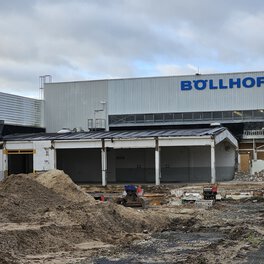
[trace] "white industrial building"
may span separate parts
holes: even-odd
[[[201,182],[231,180],[241,155],[236,156],[238,147],[237,138],[243,145],[243,133],[254,130],[262,131],[264,116],[264,72],[237,73],[179,76],[83,81],[45,84],[44,91],[44,122],[47,134],[15,135],[5,136],[3,140],[2,165],[1,171],[8,173],[31,170],[40,171],[55,168],[62,169],[69,173],[76,182],[100,182],[104,185],[110,182],[116,183],[125,182],[146,182],[158,184],[168,182]],[[259,158],[257,152],[261,150],[262,138],[254,139],[247,138],[247,144],[240,154],[248,156],[248,161]],[[64,127],[72,132],[61,134],[55,133]],[[220,123],[221,127],[209,126],[213,123]]]
[[[64,127],[71,128],[81,128],[85,130],[93,128],[121,129],[144,127],[167,127],[191,124],[209,124],[213,122],[219,122],[223,124],[242,124],[250,122],[263,122],[264,116],[264,72],[252,72],[250,73],[238,73],[180,76],[122,79],[57,83],[50,83],[45,85],[45,126],[48,132],[55,132]]]

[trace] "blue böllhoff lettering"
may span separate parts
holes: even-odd
[[[211,79],[208,80],[206,79],[192,80],[194,81],[187,80],[181,81],[181,90],[184,91],[188,91],[194,89],[199,90],[212,89],[210,90],[221,89],[225,89],[242,88],[247,88],[260,87],[264,86],[264,76],[262,77],[251,77],[228,79],[230,80],[225,81],[222,79],[215,80]]]

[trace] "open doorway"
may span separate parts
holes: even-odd
[[[11,174],[26,173],[32,173],[33,171],[33,154],[9,154],[8,157],[8,172],[9,176]]]

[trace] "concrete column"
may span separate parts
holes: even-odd
[[[50,163],[51,169],[54,168],[52,169],[57,169],[57,155],[56,148],[55,150],[54,148],[50,150]]]
[[[160,165],[160,151],[158,139],[156,139],[155,156],[155,183],[156,185],[160,185],[161,172]]]
[[[256,145],[255,139],[253,139],[253,160],[256,161],[257,160],[257,156]]]
[[[215,144],[214,140],[212,140],[211,145],[211,182],[213,185],[216,181],[216,175],[215,160]]]
[[[3,170],[4,164],[3,155],[3,151],[4,150],[0,149],[0,182],[4,177],[4,168]]]
[[[3,177],[8,175],[8,158],[7,151],[6,149],[2,149],[1,151],[2,153],[2,157],[1,162],[0,160],[2,167],[1,165],[2,176],[0,177],[4,178]]]
[[[104,143],[104,140],[102,140],[101,158],[101,162],[102,174],[102,186],[106,186],[107,184],[107,177],[106,173],[107,169],[107,150]]]

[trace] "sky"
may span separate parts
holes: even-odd
[[[0,0],[0,91],[39,99],[39,76],[52,75],[52,82],[138,77],[179,75],[234,72],[253,71],[262,71],[264,59],[264,0],[117,0]]]

